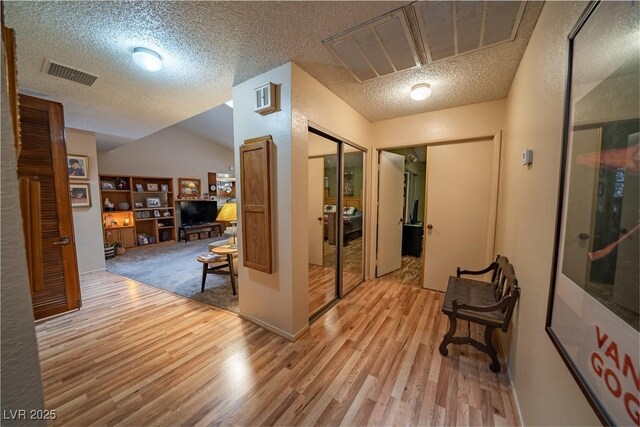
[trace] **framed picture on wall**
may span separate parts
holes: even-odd
[[[565,129],[556,233],[556,243],[547,316],[546,330],[565,363],[604,425],[640,425],[638,407],[640,346],[639,323],[640,224],[639,205],[640,188],[639,169],[640,118],[638,104],[640,57],[636,41],[633,49],[616,50],[621,46],[627,46],[629,35],[640,34],[640,4],[636,2],[591,2],[569,36],[569,65],[565,104]]]
[[[355,184],[354,181],[354,173],[352,172],[345,172],[344,175],[344,196],[349,197],[355,196],[354,195]]]
[[[201,180],[193,178],[178,178],[179,198],[193,199],[200,198]]]
[[[72,154],[68,154],[67,159],[68,175],[70,179],[79,180],[89,180],[89,163],[88,156],[78,155]]]
[[[90,183],[70,183],[70,191],[71,207],[91,207]]]

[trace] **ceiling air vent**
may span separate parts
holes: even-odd
[[[404,10],[400,9],[369,22],[322,41],[325,46],[331,51],[352,75],[360,82],[364,82],[395,73],[420,66],[420,62]]]
[[[421,36],[429,63],[432,63],[514,40],[526,5],[526,1],[427,1],[417,2],[412,5],[419,25]]]
[[[92,86],[98,77],[89,73],[45,59],[43,70],[46,74],[89,86]]]

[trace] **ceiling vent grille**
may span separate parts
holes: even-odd
[[[359,82],[364,82],[420,66],[420,60],[410,30],[406,14],[402,8],[328,39],[321,41]]]
[[[45,59],[43,70],[46,74],[89,86],[94,84],[98,77],[89,73],[58,63]]]
[[[417,2],[412,5],[419,25],[420,33],[429,64],[514,40],[517,33],[526,4],[526,1],[427,1]]]

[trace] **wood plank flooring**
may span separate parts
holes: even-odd
[[[336,256],[336,246],[323,241],[323,251],[324,267],[309,264],[309,316],[317,312],[317,311],[336,298],[335,271],[335,267],[337,263]],[[361,236],[355,239],[350,240],[344,248],[343,255],[343,287],[346,293],[350,291],[363,281],[363,239]]]
[[[436,349],[448,323],[440,311],[443,295],[390,280],[376,280],[363,284],[314,323],[302,338],[294,344],[234,315],[106,272],[82,277],[83,308],[79,311],[36,325],[47,408],[59,411],[53,425],[312,425],[506,425],[515,425],[507,377],[489,372],[487,357],[471,348],[450,347],[450,357],[442,358]]]

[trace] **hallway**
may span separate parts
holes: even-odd
[[[106,272],[82,277],[84,304],[80,311],[36,325],[47,408],[58,410],[56,425],[120,424],[137,425],[182,425],[228,423],[243,425],[272,424],[386,425],[395,424],[444,425],[515,425],[507,375],[490,373],[485,356],[470,348],[452,349],[450,358],[442,358],[436,348],[448,323],[439,310],[444,295],[381,279],[364,284],[320,318],[298,342],[292,343],[234,315]]]

